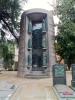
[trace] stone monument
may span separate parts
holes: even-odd
[[[75,64],[73,64],[71,65],[72,69],[72,79],[71,83],[74,88],[75,86]]]
[[[54,12],[43,9],[32,9],[25,11],[22,15],[21,19],[20,30],[19,48],[19,52],[18,69],[18,76],[23,77],[29,76],[30,74],[30,76],[34,75],[36,78],[36,74],[38,76],[42,75],[43,76],[51,76],[52,74],[52,67],[55,63],[56,62],[55,59],[54,41],[54,28],[53,13]]]
[[[56,64],[54,65],[53,66],[53,85],[58,84],[65,84],[66,86],[66,71],[65,67],[66,69],[65,65],[61,64]]]

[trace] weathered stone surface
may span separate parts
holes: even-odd
[[[17,87],[14,85],[6,81],[0,81],[0,100],[9,100],[9,99],[16,90]]]
[[[71,65],[72,69],[72,79],[71,83],[74,88],[75,86],[75,64],[73,64]]]
[[[59,84],[60,85],[55,85],[54,88],[53,88],[55,93],[56,93],[58,100],[75,100],[75,92],[70,88],[68,86]]]
[[[61,64],[57,64],[53,65],[53,85],[58,84],[66,84],[66,72],[65,65]]]
[[[48,76],[52,75],[52,65],[56,64],[55,63],[55,57],[54,42],[54,28],[53,15],[52,11],[48,11],[43,9],[31,9],[26,11],[22,14],[21,20],[20,31],[19,47],[19,54],[18,69],[18,76],[23,77],[25,77],[26,73],[25,69],[28,68],[29,68],[29,71],[28,71],[30,74],[33,73],[33,70],[30,69],[28,64],[28,60],[29,50],[32,52],[33,52],[33,44],[31,43],[32,45],[32,49],[29,49],[28,47],[28,40],[33,38],[32,31],[33,25],[33,23],[35,27],[36,23],[41,23],[42,25],[42,31],[39,33],[46,36],[46,39],[44,39],[44,43],[41,50],[40,51],[39,53],[38,51],[39,55],[41,51],[44,52],[48,51],[46,52],[48,52],[47,56],[49,57],[44,57],[44,66],[46,66],[48,70],[43,72],[45,72],[45,74],[46,72]],[[42,71],[44,70],[43,69],[42,65],[43,67],[43,63],[41,64],[41,61],[42,63],[42,60],[38,60],[39,63],[40,61],[40,64],[38,64],[38,68],[36,69],[39,69],[38,71],[40,71],[40,70],[41,69],[42,69],[41,71]],[[48,58],[47,65],[46,63],[46,59]],[[41,59],[39,56],[40,55],[36,56],[40,59]],[[33,65],[31,65],[31,68],[33,68]],[[30,48],[31,46],[31,45],[29,46]],[[41,68],[40,67],[40,65],[41,65]],[[32,60],[31,62],[33,62]],[[42,43],[41,44],[42,46]],[[45,67],[44,69],[45,70]],[[35,74],[36,76],[36,73]]]

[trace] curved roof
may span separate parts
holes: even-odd
[[[40,20],[43,18],[45,18],[47,14],[50,14],[52,17],[52,11],[49,11],[45,9],[37,8],[32,8],[34,9],[30,9],[23,12],[22,16],[26,16],[25,15],[29,17],[31,19],[35,21]]]
[[[34,9],[30,9],[23,12],[26,14],[33,13],[48,13],[53,11],[49,11],[45,9],[37,8],[32,8]]]

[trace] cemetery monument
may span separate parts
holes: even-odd
[[[19,53],[18,70],[18,76],[22,77],[33,76],[42,76],[40,75],[45,76],[51,76],[52,74],[52,67],[55,63],[55,59],[54,42],[54,28],[53,13],[52,11],[48,11],[43,9],[31,9],[26,11],[22,14],[20,28],[20,30],[19,49]]]

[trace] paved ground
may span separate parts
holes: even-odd
[[[12,83],[18,86],[18,89],[17,90],[11,98],[11,100],[57,100],[56,96],[53,91],[52,88],[52,78],[47,78],[37,79],[33,79],[19,78],[16,76],[18,74],[15,72],[2,72],[2,74],[0,74],[0,82],[1,80],[4,81],[4,80]],[[71,84],[70,80],[71,82],[71,72],[67,72],[67,84],[70,85]]]

